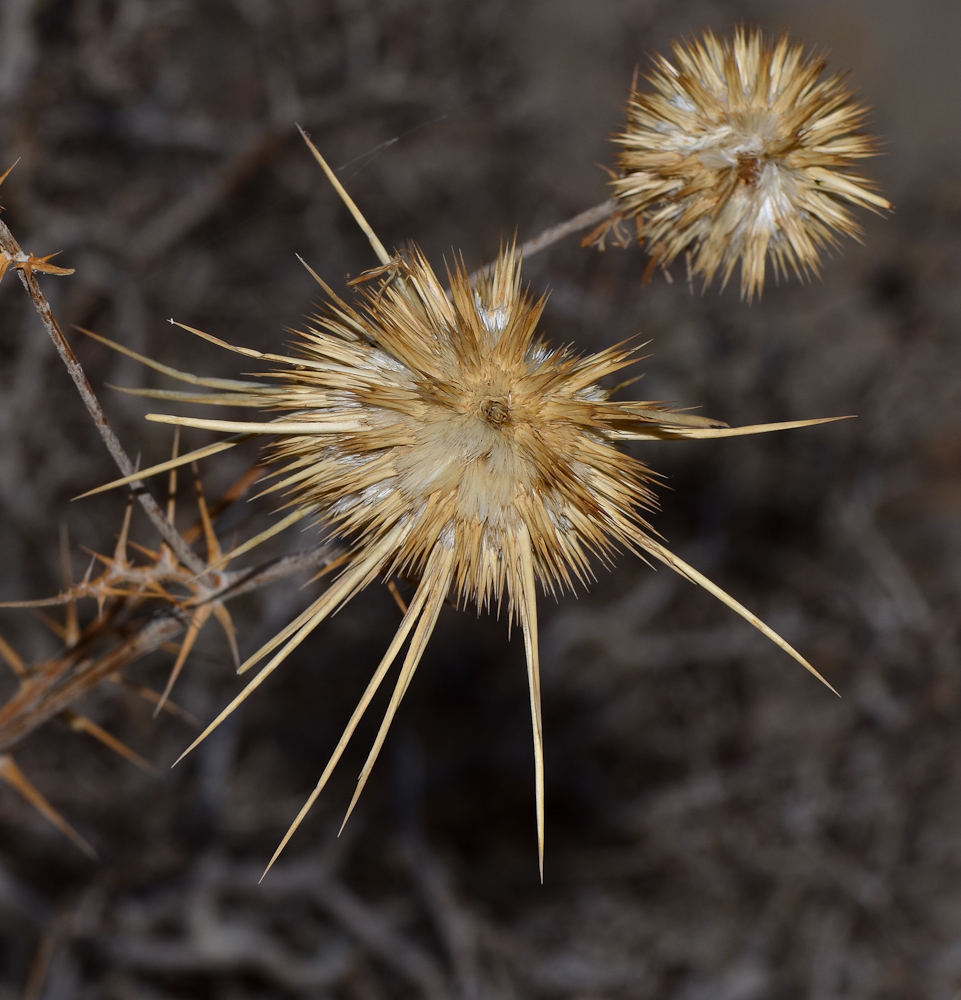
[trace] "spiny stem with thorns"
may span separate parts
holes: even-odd
[[[134,465],[108,422],[97,397],[76,355],[68,343],[32,270],[22,266],[18,271],[22,282],[32,301],[103,441],[117,465],[125,476],[134,476]],[[200,575],[206,570],[205,562],[197,556],[168,519],[141,480],[132,480],[134,493],[145,512],[160,534],[184,565]],[[24,253],[7,225],[0,218],[0,246],[10,258],[19,259]]]
[[[173,609],[164,612],[101,658],[90,657],[83,642],[73,647],[66,656],[42,666],[40,670],[29,674],[23,661],[5,641],[0,638],[0,653],[17,675],[26,682],[16,694],[0,708],[0,753],[13,747],[40,726],[59,714],[85,692],[136,660],[160,649],[183,633],[189,624],[189,614]],[[222,574],[223,588],[208,598],[201,607],[252,591],[301,572],[329,564],[337,558],[340,549],[324,542],[309,549],[250,569]],[[12,602],[6,606],[66,603],[62,598],[49,602]]]

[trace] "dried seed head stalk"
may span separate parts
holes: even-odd
[[[814,421],[732,428],[653,403],[613,401],[600,382],[632,363],[634,350],[620,345],[587,357],[547,345],[536,332],[545,299],[535,299],[521,286],[519,257],[512,246],[501,251],[492,270],[473,288],[462,263],[449,274],[449,294],[417,247],[391,258],[366,226],[383,266],[359,278],[359,308],[344,302],[327,287],[327,309],[297,338],[295,356],[256,353],[192,331],[228,349],[275,365],[254,383],[169,374],[218,391],[208,393],[137,390],[138,394],[209,404],[242,406],[280,412],[273,421],[217,420],[150,414],[155,421],[242,434],[275,436],[266,460],[278,467],[269,491],[281,493],[293,509],[278,525],[230,553],[233,557],[279,529],[305,518],[322,520],[352,545],[340,574],[317,600],[242,665],[243,671],[270,657],[251,682],[200,736],[199,742],[242,703],[317,626],[376,578],[402,574],[416,581],[416,591],[387,650],[312,795],[277,849],[276,858],[327,782],[368,705],[409,639],[390,702],[347,814],[353,810],[447,598],[482,609],[503,602],[524,633],[533,720],[539,850],[543,860],[543,771],[536,586],[555,592],[590,580],[592,557],[608,562],[618,547],[653,557],[713,593],[818,676],[810,664],[753,614],[657,542],[642,515],[654,505],[651,470],[619,447],[628,440],[713,438],[808,425]]]
[[[681,253],[690,253],[690,270],[709,284],[718,271],[725,285],[740,260],[742,297],[749,299],[763,290],[766,259],[770,254],[776,277],[791,269],[802,278],[818,271],[820,250],[837,244],[837,234],[858,236],[859,231],[848,205],[880,210],[892,207],[867,180],[850,170],[859,160],[877,154],[877,141],[859,131],[868,110],[856,100],[841,74],[821,78],[826,60],[790,43],[784,34],[772,45],[759,30],[738,29],[731,38],[718,39],[711,31],[690,45],[673,44],[674,61],[658,55],[648,81],[654,89],[644,93],[632,87],[625,133],[618,135],[620,175],[612,182],[621,213],[637,220],[639,236],[649,244],[653,266],[669,266]]]

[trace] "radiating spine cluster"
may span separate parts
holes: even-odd
[[[763,290],[766,262],[770,258],[776,277],[792,270],[800,276],[817,273],[821,251],[838,243],[837,235],[859,235],[849,205],[880,211],[891,207],[868,180],[851,170],[860,160],[877,154],[877,141],[861,131],[867,112],[841,75],[822,76],[826,63],[783,35],[772,45],[759,30],[738,29],[730,38],[719,39],[710,31],[689,45],[673,44],[673,60],[658,55],[648,78],[649,90],[631,89],[626,130],[616,137],[620,173],[612,182],[621,213],[636,220],[639,235],[652,254],[652,266],[666,266],[687,253],[689,270],[709,284],[718,272],[725,285],[740,261],[742,295],[749,299]]]
[[[275,438],[266,451],[268,465],[277,466],[269,492],[281,492],[294,510],[282,523],[317,519],[350,542],[350,550],[340,574],[323,594],[243,664],[242,671],[268,659],[251,682],[201,735],[201,740],[242,702],[322,621],[378,577],[405,576],[417,582],[414,597],[314,792],[278,850],[278,854],[326,783],[364,711],[409,640],[388,709],[358,783],[351,810],[365,783],[446,599],[486,608],[507,598],[508,614],[522,626],[529,675],[535,756],[538,840],[542,859],[544,790],[536,595],[537,584],[552,592],[589,581],[592,557],[608,561],[618,547],[655,558],[716,595],[816,674],[804,658],[745,608],[657,542],[642,515],[653,506],[651,470],[620,447],[625,441],[724,437],[814,424],[818,420],[735,428],[647,401],[614,401],[601,383],[633,362],[634,350],[622,345],[585,357],[547,344],[537,333],[545,299],[535,299],[521,286],[519,258],[513,247],[503,248],[488,276],[473,284],[461,263],[448,272],[449,293],[417,247],[391,257],[370,233],[383,265],[354,282],[360,292],[359,308],[342,301],[326,286],[327,309],[297,338],[294,355],[261,354],[197,333],[224,347],[275,366],[256,381],[211,380],[165,371],[216,391],[210,394],[139,390],[140,394],[207,404],[261,408],[279,413],[273,421],[225,420],[152,414],[147,418],[164,423]]]

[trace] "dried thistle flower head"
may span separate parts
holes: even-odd
[[[836,74],[821,78],[826,60],[790,43],[785,33],[772,45],[759,30],[738,29],[730,38],[718,39],[709,29],[698,42],[673,45],[674,61],[658,55],[648,81],[654,89],[643,92],[632,86],[626,131],[618,136],[620,175],[612,181],[622,215],[636,218],[640,238],[648,243],[653,266],[669,266],[681,253],[689,253],[689,270],[709,284],[718,271],[725,285],[740,260],[742,296],[749,299],[763,290],[766,260],[770,256],[776,277],[792,269],[800,278],[818,271],[820,250],[837,244],[837,234],[856,236],[860,231],[848,206],[866,207],[876,211],[892,207],[867,180],[850,170],[858,160],[877,154],[876,140],[860,131],[868,109],[856,101],[843,76]]]
[[[808,425],[819,420],[734,428],[654,403],[613,401],[601,382],[633,362],[634,349],[620,345],[587,357],[549,346],[536,331],[545,299],[535,299],[521,286],[519,257],[512,246],[502,250],[492,269],[473,286],[462,264],[449,273],[448,293],[418,248],[390,257],[339,186],[384,264],[358,279],[359,308],[340,300],[329,288],[327,310],[296,340],[294,356],[256,353],[192,331],[221,346],[274,365],[258,382],[206,379],[147,362],[169,375],[216,390],[212,393],[135,390],[138,394],[207,404],[240,406],[280,412],[274,420],[224,420],[149,414],[151,420],[245,435],[273,435],[266,460],[277,467],[269,492],[281,493],[293,509],[285,519],[231,553],[232,558],[284,527],[306,518],[320,520],[351,543],[341,572],[324,593],[241,666],[242,672],[269,658],[251,682],[202,734],[197,743],[239,706],[320,623],[375,579],[403,575],[417,582],[399,627],[316,787],[277,850],[277,857],[325,785],[366,709],[409,639],[389,705],[347,814],[362,790],[446,600],[486,609],[503,603],[524,634],[533,724],[539,851],[543,860],[544,789],[536,596],[537,585],[553,593],[590,580],[592,557],[608,562],[618,547],[656,558],[728,604],[817,676],[812,666],[764,623],[656,540],[642,515],[653,506],[650,469],[621,449],[622,441],[713,438]],[[183,464],[211,451],[210,446],[177,459]],[[172,466],[169,462],[137,474],[139,479]]]

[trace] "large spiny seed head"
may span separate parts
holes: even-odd
[[[296,342],[296,356],[260,353],[212,339],[223,347],[275,365],[262,381],[201,378],[140,359],[177,379],[218,391],[202,393],[138,389],[135,394],[216,406],[225,405],[280,411],[267,421],[225,420],[150,414],[163,423],[272,437],[266,456],[277,467],[269,490],[286,495],[294,511],[223,558],[235,558],[296,521],[317,517],[350,543],[341,572],[313,602],[241,665],[242,672],[269,658],[250,682],[200,735],[188,752],[230,715],[326,618],[379,576],[406,575],[417,584],[410,603],[320,779],[274,854],[276,859],[321,793],[372,700],[397,660],[402,660],[387,709],[347,813],[358,800],[448,596],[483,607],[506,600],[523,631],[533,731],[538,847],[543,875],[544,774],[536,584],[552,591],[589,579],[592,556],[607,560],[618,546],[660,561],[723,601],[818,677],[815,668],[758,617],[656,540],[640,513],[654,505],[649,468],[620,450],[624,441],[720,438],[820,423],[808,420],[736,428],[648,401],[612,401],[602,382],[634,361],[632,349],[616,346],[586,357],[549,345],[536,335],[545,299],[534,300],[520,284],[520,257],[508,247],[474,286],[461,263],[448,273],[448,294],[417,247],[392,257],[371,237],[385,266],[361,276],[359,308],[344,302],[327,287],[328,305]],[[235,437],[108,484],[110,489],[233,446]]]
[[[544,300],[535,301],[520,286],[519,260],[510,249],[501,254],[490,276],[480,278],[475,292],[461,266],[450,275],[450,298],[418,249],[396,260],[384,279],[365,290],[360,311],[338,301],[297,342],[307,367],[274,373],[285,388],[271,393],[270,406],[298,411],[293,419],[314,422],[318,411],[344,422],[346,432],[336,437],[293,436],[274,446],[272,458],[283,462],[282,482],[300,476],[289,488],[295,503],[312,505],[338,532],[368,544],[400,525],[406,526],[388,571],[420,577],[437,548],[451,549],[456,598],[483,606],[507,594],[512,607],[522,584],[517,547],[528,537],[538,578],[551,589],[589,576],[589,554],[609,555],[613,542],[630,546],[643,528],[636,509],[651,504],[646,467],[621,452],[606,435],[620,415],[597,381],[629,363],[631,352],[617,349],[586,358],[547,345],[535,335]]]
[[[725,284],[740,260],[742,296],[750,299],[763,290],[766,260],[770,254],[776,277],[791,269],[801,277],[817,272],[821,249],[837,244],[837,234],[856,235],[860,232],[848,206],[862,206],[876,211],[892,207],[867,180],[850,170],[858,160],[877,154],[876,140],[859,131],[867,114],[841,75],[822,76],[826,60],[790,43],[784,34],[772,45],[759,30],[739,30],[730,38],[719,39],[710,31],[690,45],[673,44],[674,61],[658,55],[648,81],[654,89],[644,92],[631,88],[626,131],[618,136],[620,176],[612,182],[623,214],[636,218],[640,237],[647,242],[654,263],[666,267],[682,253],[690,253],[690,269],[708,284],[719,270]]]

